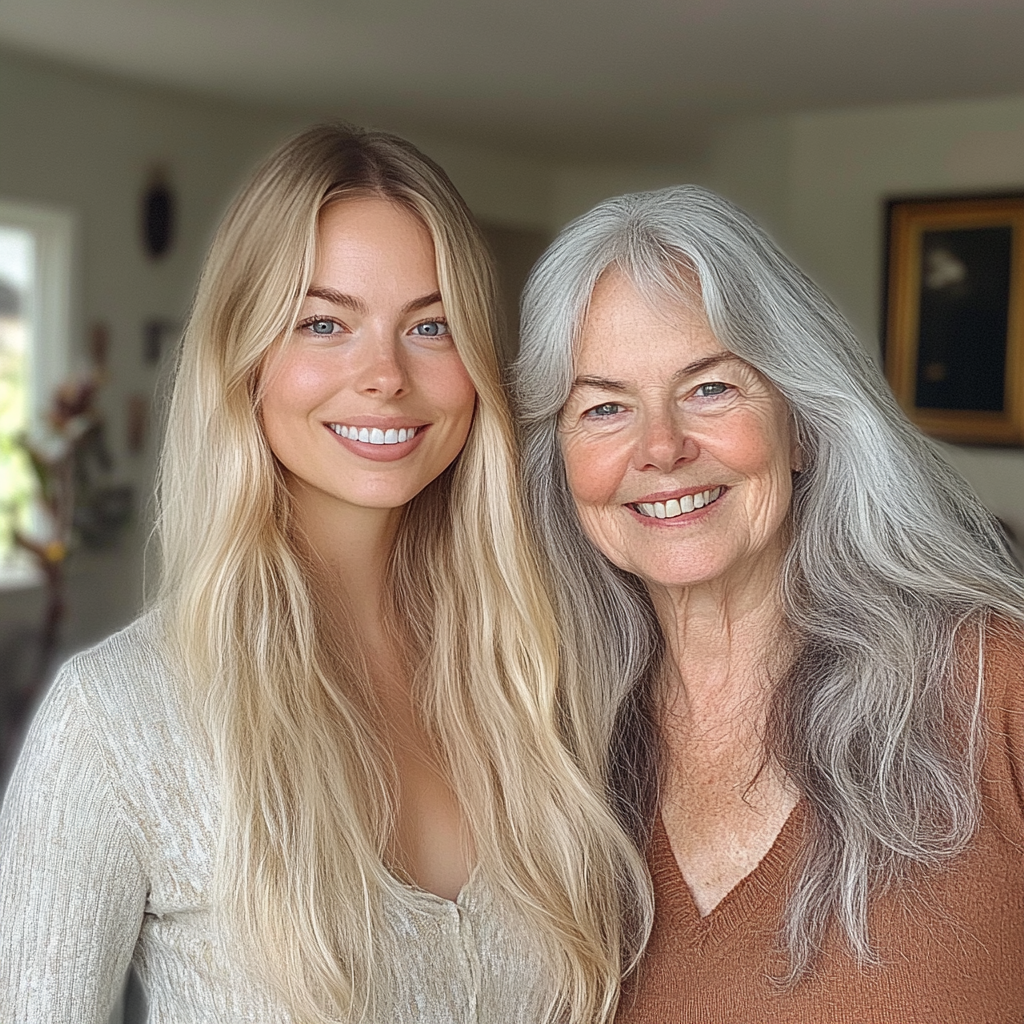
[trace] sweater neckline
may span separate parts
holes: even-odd
[[[801,798],[793,808],[771,846],[759,863],[730,890],[707,916],[700,915],[689,887],[678,865],[660,811],[657,815],[651,839],[649,859],[658,903],[657,912],[679,936],[689,936],[692,945],[716,944],[739,928],[750,928],[751,921],[764,919],[764,906],[771,901],[782,906],[790,880],[790,872],[803,837],[806,821],[805,801]],[[778,915],[768,914],[769,921]]]

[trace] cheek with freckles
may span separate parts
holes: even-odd
[[[624,446],[610,445],[603,439],[585,438],[569,434],[562,437],[561,442],[568,486],[578,505],[589,506],[618,505],[617,496],[628,467],[629,455]]]
[[[582,529],[592,544],[619,568],[631,568],[625,553],[627,543],[623,533],[622,517],[630,514],[621,506],[619,491],[628,462],[628,455],[577,439],[563,438],[563,447],[567,479]]]

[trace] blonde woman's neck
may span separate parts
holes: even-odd
[[[351,627],[346,632],[375,639],[383,636],[381,626],[384,590],[388,564],[401,515],[401,509],[362,507],[346,503],[292,478],[290,482],[293,513],[292,534],[313,569],[319,590],[325,600],[334,600],[348,618]]]
[[[333,625],[337,638],[358,648],[371,688],[367,710],[394,768],[395,821],[386,857],[390,867],[404,882],[453,900],[466,883],[476,855],[448,774],[424,720],[413,685],[413,670],[393,623],[388,622],[387,574],[401,510],[377,509],[348,505],[294,482],[293,503],[296,536],[313,568],[318,596],[325,604],[324,622]]]

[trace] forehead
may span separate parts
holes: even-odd
[[[728,352],[713,333],[696,290],[691,299],[666,297],[660,302],[642,294],[632,282],[619,271],[612,269],[604,273],[597,282],[578,335],[575,354],[577,370],[583,372],[597,364],[635,364],[654,363],[671,372],[675,365]]]
[[[433,260],[433,240],[422,220],[404,206],[392,200],[374,196],[345,197],[330,203],[319,212],[317,237],[319,264],[350,252],[354,260],[365,259],[368,254],[393,253],[397,256],[404,253],[407,258]]]

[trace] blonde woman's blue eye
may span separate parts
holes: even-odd
[[[419,336],[428,337],[435,337],[447,335],[450,333],[447,322],[441,320],[435,320],[418,324],[413,328],[413,332]]]
[[[316,319],[308,322],[305,324],[312,333],[322,335],[328,335],[333,334],[336,326],[334,321],[326,319]]]

